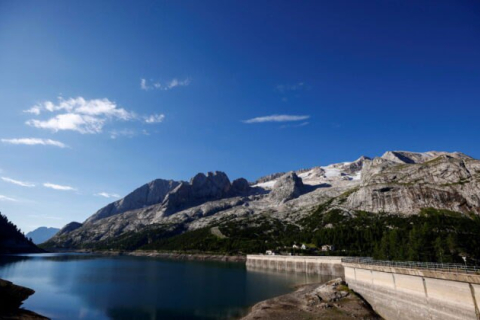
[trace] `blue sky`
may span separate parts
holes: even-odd
[[[60,227],[73,220],[81,222],[101,207],[154,178],[187,180],[198,172],[222,170],[232,179],[243,177],[252,180],[265,174],[352,160],[362,155],[378,156],[387,150],[427,151],[431,150],[460,151],[480,159],[480,3],[476,1],[110,1],[0,1],[0,206],[0,210],[27,232],[41,225]]]

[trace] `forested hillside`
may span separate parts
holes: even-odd
[[[44,251],[35,246],[31,240],[26,238],[25,236],[16,225],[9,221],[7,217],[0,213],[0,253],[30,253],[41,252]]]

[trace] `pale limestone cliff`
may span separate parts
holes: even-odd
[[[238,222],[258,216],[268,216],[287,222],[294,223],[308,215],[322,203],[331,200],[332,205],[348,211],[360,210],[372,212],[400,213],[405,215],[418,214],[422,208],[430,207],[468,213],[480,214],[480,161],[460,153],[432,152],[419,153],[399,151],[392,151],[373,159],[362,157],[352,162],[346,162],[300,170],[284,174],[273,174],[250,184],[244,179],[237,179],[232,184],[224,172],[198,174],[188,182],[163,181],[142,186],[126,197],[103,208],[82,225],[75,224],[73,229],[61,231],[51,242],[61,247],[77,246],[83,243],[101,241],[130,232],[138,232],[153,224],[173,228],[180,226],[185,231],[217,225],[227,221]]]

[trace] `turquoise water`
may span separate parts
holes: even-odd
[[[110,257],[85,254],[38,254],[36,255],[12,256],[0,257],[0,278],[34,289],[37,292],[24,303],[25,308],[54,319],[233,319],[238,318],[247,313],[250,306],[260,301],[292,291],[294,285],[306,283],[327,281],[331,277],[310,276],[288,273],[281,273],[246,270],[244,263],[202,262],[191,262],[126,256]]]

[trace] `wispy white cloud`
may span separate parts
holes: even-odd
[[[142,78],[141,81],[140,86],[142,90],[147,90],[152,89],[148,86],[147,81],[147,80]]]
[[[41,112],[41,107],[39,106],[34,106],[29,109],[22,111],[26,113],[31,113],[37,115],[39,115]]]
[[[295,91],[302,90],[306,88],[307,88],[304,82],[299,82],[295,84],[284,84],[278,85],[274,88],[281,93],[284,93],[288,91]]]
[[[144,118],[145,122],[146,123],[150,124],[161,123],[165,119],[165,115],[163,114],[154,114]]]
[[[303,127],[310,124],[308,123],[310,122],[302,122],[304,123],[296,124],[289,124],[283,125],[279,128],[285,129],[283,128],[292,128]]]
[[[302,121],[310,118],[310,116],[308,115],[269,115],[271,116],[266,116],[258,117],[242,121],[245,123],[252,124],[250,123],[255,123],[276,122],[283,122]]]
[[[2,195],[0,195],[0,201],[7,201],[12,202],[16,202],[19,201],[13,198]]]
[[[50,119],[45,121],[33,119],[26,122],[29,125],[38,128],[49,129],[55,132],[63,130],[70,130],[79,132],[83,134],[90,133],[101,133],[105,122],[105,119],[90,116],[86,115],[82,115],[71,113],[64,114],[58,115]]]
[[[65,144],[59,141],[49,139],[31,138],[17,138],[13,139],[2,139],[0,140],[4,143],[18,145],[41,145],[54,146],[62,148],[66,148],[69,147]]]
[[[138,116],[135,112],[129,111],[120,107],[115,103],[106,98],[102,99],[94,99],[88,100],[82,97],[64,99],[60,96],[57,103],[50,101],[46,101],[36,105],[24,111],[38,116],[43,113],[55,113],[55,115],[45,119],[31,119],[25,122],[27,125],[42,129],[50,130],[54,132],[63,131],[75,131],[84,134],[95,134],[102,133],[105,126],[108,122],[121,121],[146,121],[147,119],[153,121],[148,123],[157,123],[166,116],[162,115]],[[142,82],[142,86],[147,84]]]
[[[17,180],[12,179],[7,177],[1,177],[2,180],[6,182],[10,183],[24,187],[35,187],[35,184],[29,182],[25,182]]]
[[[113,193],[101,192],[94,195],[99,196],[107,198],[120,198],[120,195]]]
[[[59,184],[45,183],[42,185],[47,188],[50,188],[55,190],[68,191],[76,191],[77,189],[70,186],[58,185]]]
[[[187,78],[183,80],[179,80],[175,78],[176,79],[173,79],[169,82],[167,83],[166,88],[168,90],[169,90],[176,87],[181,86],[187,86],[190,84],[190,80],[191,79]]]
[[[140,85],[141,89],[146,91],[148,90],[155,89],[167,91],[172,89],[176,87],[187,86],[191,83],[191,79],[190,78],[186,78],[182,80],[175,78],[169,81],[163,82],[165,83],[150,81],[150,82],[146,79],[142,78],[140,82]]]
[[[101,132],[107,120],[121,120],[128,121],[136,118],[135,114],[117,106],[117,104],[107,99],[94,99],[88,100],[81,97],[66,99],[60,97],[57,104],[50,101],[46,101],[31,108],[24,111],[26,112],[39,115],[43,112],[62,112],[46,120],[32,119],[27,121],[26,124],[37,128],[53,130],[55,132],[65,130],[77,131],[83,134],[92,134]]]
[[[110,131],[110,137],[111,139],[115,139],[119,137],[126,137],[131,138],[137,136],[137,131],[136,131],[132,129],[123,129],[121,130],[114,130]]]

